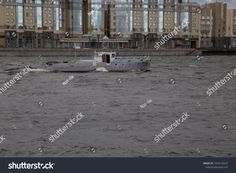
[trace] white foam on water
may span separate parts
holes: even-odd
[[[30,68],[30,71],[33,72],[49,72],[49,70],[45,69],[39,69],[41,68],[34,69]]]
[[[101,72],[107,72],[109,71],[105,68],[103,67],[100,67],[96,68],[96,71]]]

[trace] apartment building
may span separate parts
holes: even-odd
[[[201,47],[200,46],[200,41],[199,37],[200,31],[200,19],[201,15],[199,12],[200,5],[196,3],[190,3],[187,1],[185,1],[183,5],[180,3],[177,8],[179,8],[178,9],[175,16],[176,16],[175,20],[179,27],[180,25],[182,29],[180,32],[177,36],[177,41],[175,47],[197,48]]]
[[[207,5],[212,9],[213,20],[212,37],[212,41],[213,47],[218,48],[226,48],[226,30],[227,12],[227,4],[225,3],[218,2],[214,3],[211,3]]]
[[[235,25],[234,20],[235,10],[227,10],[227,5],[224,3],[213,3],[202,5],[195,3],[190,3],[189,0],[93,0],[56,0],[52,1],[48,0],[3,0],[0,4],[0,47],[39,48],[63,47],[61,48],[73,47],[77,45],[84,47],[101,48],[105,47],[114,48],[153,48],[156,42],[162,39],[163,36],[174,30],[175,26],[181,27],[180,32],[162,46],[162,48],[178,48],[221,47],[223,48],[234,47]]]
[[[212,36],[213,38],[213,27],[214,29],[213,20],[213,11],[208,4],[205,4],[201,6],[201,11],[200,28],[200,32],[201,48],[206,48],[213,47]]]
[[[6,17],[5,12],[5,8],[4,6],[0,4],[0,48],[6,47],[5,46],[5,27],[4,27],[6,23],[5,18]]]
[[[3,0],[0,4],[0,47],[37,48],[43,48],[60,47],[60,38],[64,36],[64,6],[65,2],[58,0],[51,1],[49,0],[41,1],[43,0]]]
[[[227,14],[226,31],[226,41],[227,39],[226,46],[228,48],[236,48],[236,10],[234,9],[228,9]]]

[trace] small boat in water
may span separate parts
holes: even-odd
[[[73,62],[66,62],[68,61],[60,62],[55,61],[49,62],[47,62],[48,68],[49,71],[54,72],[88,72],[97,71],[114,72],[118,72],[139,71],[149,71],[151,59],[148,57],[142,57],[132,58],[126,57],[122,58],[116,56],[116,52],[95,52],[94,57],[94,59],[90,60],[81,60]]]

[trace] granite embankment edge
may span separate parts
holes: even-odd
[[[196,49],[164,49],[160,50],[148,49],[142,49],[144,50],[138,49],[23,49],[11,48],[13,49],[5,48],[1,48],[0,51],[0,57],[31,57],[35,56],[46,57],[59,57],[66,56],[64,57],[81,56],[92,56],[95,50],[96,51],[115,51],[120,56],[190,56],[201,55],[201,51]]]

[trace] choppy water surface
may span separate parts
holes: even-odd
[[[101,72],[85,73],[60,73],[32,72],[28,74],[0,96],[0,136],[3,135],[7,139],[0,144],[0,156],[67,156],[98,157],[102,156],[121,157],[144,157],[191,156],[195,157],[200,156],[236,156],[236,109],[235,105],[236,83],[236,76],[210,97],[206,95],[207,88],[212,86],[217,81],[221,79],[236,67],[236,57],[212,56],[199,59],[195,57],[152,57],[152,72],[140,73],[105,73]],[[33,57],[29,58],[19,57],[12,58],[8,57],[0,57],[0,86],[11,79],[26,65],[40,67],[42,63],[48,60],[56,60],[59,58],[49,58]],[[183,112],[187,112],[191,116],[178,127],[162,139],[159,143],[155,143],[153,139],[155,134],[159,134],[163,128],[167,127],[180,117]],[[77,112],[81,112],[86,116],[57,139],[54,143],[50,143],[48,139],[50,135],[63,126],[72,118],[76,116]],[[61,84],[73,75],[75,77],[65,85]],[[148,101],[150,103],[144,108],[139,107]]]

